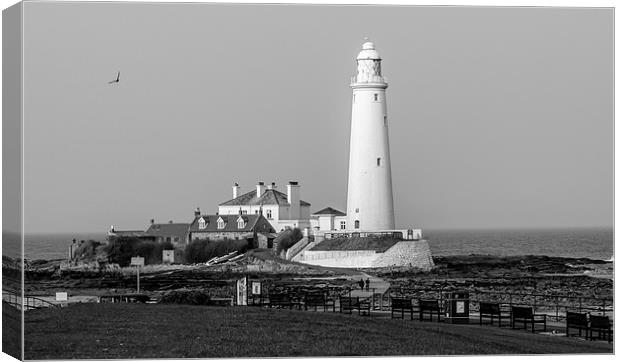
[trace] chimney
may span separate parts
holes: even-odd
[[[300,214],[300,187],[296,181],[289,181],[289,184],[287,186],[287,201],[290,205],[289,210],[289,220],[299,220],[301,215]]]
[[[240,215],[242,215],[242,209],[240,206],[238,213]]]
[[[239,184],[235,182],[233,188],[233,199],[236,199],[239,195],[239,188],[240,190]]]
[[[265,190],[264,182],[260,181],[262,182],[258,182],[256,190],[257,190],[257,193],[256,197],[258,198],[262,196],[264,194]]]
[[[194,215],[195,217],[199,217],[200,215],[200,211],[199,207],[197,207],[194,212]]]
[[[267,189],[271,190],[275,190],[277,187],[274,181],[273,183],[272,181],[271,185],[267,186]]]
[[[154,224],[155,220],[153,219],[151,219],[150,222],[152,224]]]

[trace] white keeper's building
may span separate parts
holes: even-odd
[[[254,190],[241,194],[239,185],[236,182],[232,188],[232,199],[218,205],[218,213],[221,215],[242,214],[258,214],[262,212],[263,216],[267,219],[276,231],[279,232],[287,228],[298,228],[302,229],[310,227],[310,208],[311,204],[300,199],[301,188],[297,181],[290,181],[286,186],[286,193],[279,191],[275,183],[267,186],[262,182],[258,182]]]

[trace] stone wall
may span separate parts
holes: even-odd
[[[430,248],[426,240],[419,240],[417,241],[403,241],[399,242],[383,253],[373,262],[373,267],[404,266],[416,267],[425,270],[433,269],[434,265]]]

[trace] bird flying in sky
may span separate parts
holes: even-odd
[[[117,78],[114,80],[108,82],[108,84],[117,83],[120,81],[120,70],[117,75]]]

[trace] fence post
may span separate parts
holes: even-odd
[[[372,296],[372,300],[371,298],[372,304],[372,309],[375,309],[375,288],[372,288],[373,291]]]

